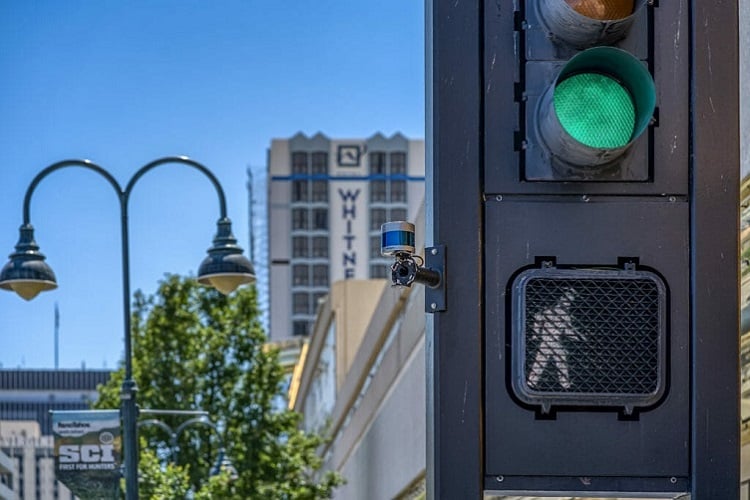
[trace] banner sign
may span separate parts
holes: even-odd
[[[81,411],[52,411],[54,442],[55,470],[56,478],[68,487],[71,492],[83,500],[94,499],[117,498],[121,474],[121,459],[122,441],[120,431],[120,412],[116,410],[85,410]]]

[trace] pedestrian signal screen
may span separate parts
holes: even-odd
[[[652,406],[658,402],[665,391],[666,301],[666,287],[658,275],[647,271],[608,269],[567,269],[545,268],[525,270],[514,280],[512,302],[512,341],[513,391],[522,402],[540,406],[545,414],[553,407],[617,407],[628,415],[637,407]]]

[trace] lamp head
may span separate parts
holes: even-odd
[[[236,240],[231,231],[231,220],[224,218],[217,221],[217,233],[213,241],[213,245],[208,251],[208,255],[201,264],[198,271],[198,282],[202,284],[212,286],[224,294],[229,294],[241,285],[254,282],[256,278],[252,263],[244,256],[242,248],[238,246]]]
[[[20,227],[20,234],[19,241],[15,247],[15,252],[10,255],[10,259],[0,272],[0,288],[15,292],[26,300],[31,300],[41,292],[57,288],[56,278],[52,270],[45,261],[45,256],[39,251],[39,247],[34,240],[32,224],[25,224]]]

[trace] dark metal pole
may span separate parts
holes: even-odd
[[[138,500],[138,451],[137,420],[137,405],[136,401],[137,385],[133,378],[132,361],[131,314],[129,267],[129,240],[128,227],[127,196],[121,192],[120,197],[123,290],[124,330],[125,356],[125,378],[122,385],[121,394],[121,409],[123,421],[123,442],[125,454],[126,490],[126,500]]]
[[[457,2],[453,0],[426,0],[426,85],[427,245],[444,245],[447,256],[456,250],[450,264],[451,285],[446,288],[446,311],[428,315],[426,331],[427,409],[427,496],[428,500],[481,499],[483,494],[482,415],[482,332],[483,276],[481,254],[482,228],[482,171],[481,114],[482,84],[479,58],[472,60],[479,52],[480,35],[482,31],[481,2]]]
[[[706,0],[692,0],[691,4],[691,67],[692,203],[692,324],[692,469],[691,499],[698,500],[739,498],[740,467],[739,392],[739,293],[737,284],[738,270],[738,203],[740,164],[739,110],[738,1],[718,2]],[[716,55],[716,47],[722,47],[721,55]]]

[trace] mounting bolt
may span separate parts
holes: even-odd
[[[430,252],[432,256],[433,255],[437,255],[438,253],[438,252],[437,248],[432,248]]]
[[[495,477],[496,481],[500,483],[504,481],[504,476],[500,475]]]
[[[502,195],[498,195],[495,197],[496,201],[503,201],[503,197]]]
[[[675,477],[671,477],[670,479],[670,483],[675,484],[677,483],[677,478]]]
[[[434,303],[434,302],[430,304],[430,308],[433,310],[436,310],[437,308],[437,303]]]

